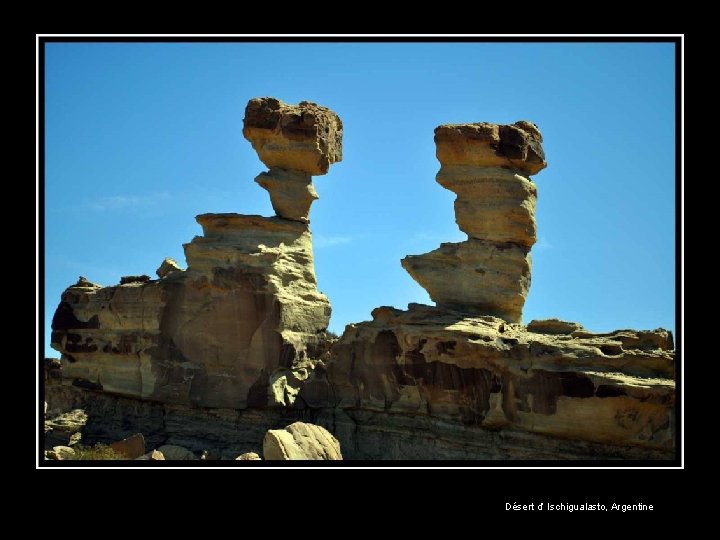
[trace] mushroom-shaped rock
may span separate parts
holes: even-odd
[[[342,160],[342,123],[338,115],[329,109],[310,102],[304,101],[297,105],[290,105],[274,98],[252,98],[246,107],[243,134],[251,143],[261,160],[270,170],[259,175],[254,181],[269,192],[273,208],[279,217],[307,223],[310,206],[318,196],[311,182],[313,175],[323,175],[327,173],[330,165]]]
[[[250,100],[245,111],[243,134],[249,140],[263,162],[269,169],[278,168],[305,172],[310,175],[321,175],[328,173],[329,165],[342,160],[342,122],[336,113],[329,109],[307,101],[294,105],[287,104],[275,98],[263,97]]]

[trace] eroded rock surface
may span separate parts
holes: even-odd
[[[536,125],[526,121],[521,121],[508,126],[486,123],[450,125],[442,125],[435,129],[436,155],[442,166],[435,179],[442,186],[456,193],[455,210],[458,227],[470,237],[465,243],[445,244],[428,254],[407,256],[401,264],[440,307],[461,310],[468,313],[498,316],[510,322],[520,322],[524,303],[530,286],[531,261],[529,251],[536,240],[535,212],[537,192],[535,185],[526,175],[539,173],[546,165],[541,144],[542,138]]]
[[[128,275],[119,285],[103,287],[83,278],[66,290],[53,318],[52,346],[62,353],[61,369],[46,361],[45,449],[61,444],[113,442],[139,432],[166,459],[260,459],[254,451],[262,442],[265,459],[342,459],[340,443],[346,459],[672,459],[675,455],[675,366],[672,334],[664,329],[593,334],[577,323],[553,319],[519,323],[530,280],[530,249],[536,238],[534,183],[527,177],[546,167],[538,127],[525,121],[506,126],[482,123],[438,127],[435,137],[441,168],[436,181],[456,193],[456,218],[468,241],[444,244],[426,255],[405,257],[402,265],[430,294],[438,307],[411,304],[406,311],[385,307],[374,309],[372,321],[349,325],[330,351],[325,332],[330,314],[329,302],[316,286],[308,211],[316,195],[310,179],[341,159],[342,125],[332,111],[304,102],[294,107],[268,97],[248,104],[244,132],[270,169],[255,180],[269,191],[277,216],[270,218],[233,214],[204,214],[196,217],[204,232],[184,246],[188,269],[166,260],[157,271],[160,280]]]
[[[407,312],[386,307],[373,310],[373,321],[349,326],[333,350],[335,356],[328,366],[327,382],[332,405],[354,419],[354,433],[336,433],[345,448],[359,446],[356,441],[363,429],[372,430],[384,415],[389,430],[399,415],[410,415],[415,423],[457,425],[456,430],[474,430],[479,434],[496,431],[523,432],[614,446],[618,455],[629,455],[631,446],[638,449],[636,455],[671,456],[674,448],[675,365],[671,334],[663,330],[643,332],[620,331],[608,334],[595,334],[585,331],[568,334],[539,334],[495,317],[469,315],[413,304]],[[497,447],[478,453],[482,459],[501,452]]]
[[[162,402],[210,407],[238,408],[292,405],[300,383],[326,348],[324,335],[331,312],[327,297],[318,291],[315,275],[311,233],[305,219],[314,193],[309,175],[326,173],[330,164],[341,159],[342,123],[331,110],[306,102],[294,107],[268,97],[249,102],[243,131],[271,170],[262,176],[281,218],[234,214],[204,214],[196,217],[204,232],[184,246],[188,269],[183,271],[176,262],[166,258],[158,270],[159,281],[145,275],[122,277],[120,285],[101,287],[83,278],[64,292],[52,322],[52,346],[62,353],[63,382],[91,390]],[[291,189],[296,183],[304,184],[310,199],[305,200]]]
[[[296,422],[281,430],[272,430],[268,431],[263,441],[263,452],[265,460],[343,460],[338,440],[323,427],[302,422]]]
[[[307,101],[301,102],[297,105],[291,105],[274,98],[265,97],[251,99],[246,107],[244,120],[243,135],[250,141],[263,163],[270,169],[277,168],[287,170],[304,171],[310,175],[321,175],[327,173],[330,165],[342,160],[342,122],[336,113],[329,109]]]
[[[303,101],[297,105],[290,105],[273,98],[258,98],[250,100],[246,108],[243,133],[251,143],[261,159],[270,170],[261,174],[255,179],[258,184],[269,192],[273,208],[279,217],[308,223],[310,206],[318,197],[310,176],[327,174],[330,165],[342,160],[342,123],[337,115],[329,109],[310,102]]]

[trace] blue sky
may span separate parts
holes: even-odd
[[[494,44],[490,43],[264,44],[258,43],[152,44],[55,43],[46,45],[45,280],[46,339],[61,292],[81,275],[104,285],[117,284],[121,275],[153,273],[165,256],[184,262],[183,244],[202,233],[193,216],[210,211],[273,215],[267,192],[252,181],[265,168],[241,133],[244,108],[250,97],[271,96],[293,103],[307,99],[334,109],[344,122],[344,160],[314,182],[320,197],[311,210],[319,288],[328,295],[334,309],[330,328],[340,334],[347,323],[369,320],[372,308],[385,304],[403,308],[410,302],[432,303],[427,295],[400,266],[400,258],[433,250],[442,242],[465,240],[454,221],[453,194],[437,184],[433,128],[442,123],[535,121],[543,133],[548,167],[533,178],[538,186],[538,242],[533,249],[532,287],[524,311],[524,321],[552,316],[581,322],[591,330],[675,327],[674,264],[674,49],[672,44]]]

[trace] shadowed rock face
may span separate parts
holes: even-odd
[[[331,311],[327,297],[316,289],[311,231],[304,220],[230,214],[204,214],[196,217],[204,232],[184,246],[188,269],[183,271],[173,260],[166,259],[158,270],[159,280],[126,278],[118,286],[102,287],[83,278],[65,291],[53,319],[52,346],[62,353],[64,382],[84,388],[144,399],[206,407],[238,408],[292,404],[298,388],[325,348],[324,335]],[[279,206],[306,205],[305,215],[314,196],[309,174],[326,174],[329,164],[341,159],[341,123],[333,111],[306,102],[292,107],[276,100],[265,98],[249,102],[243,130],[268,165],[285,164],[293,170],[272,169],[264,182]],[[286,187],[304,184],[307,197],[275,190],[277,182]]]
[[[435,129],[436,155],[442,166],[435,179],[440,185],[456,193],[455,212],[459,228],[469,236],[468,241],[455,244],[444,244],[438,249],[424,255],[411,255],[402,260],[402,265],[440,307],[454,309],[479,315],[496,315],[510,322],[520,322],[524,304],[530,285],[531,260],[529,250],[536,240],[535,212],[537,191],[535,185],[524,175],[537,173],[546,166],[538,127],[526,120],[510,125],[501,125],[485,123],[450,125],[442,125]]]

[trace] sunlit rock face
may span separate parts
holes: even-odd
[[[279,217],[308,223],[310,206],[318,197],[310,176],[327,174],[331,164],[342,160],[342,143],[343,125],[338,115],[329,109],[310,102],[304,101],[297,105],[290,105],[273,98],[258,98],[250,100],[246,109],[243,133],[253,146],[262,161],[270,170],[259,175],[255,181],[269,192],[273,208]]]
[[[268,97],[248,102],[243,132],[271,171],[259,175],[258,182],[269,191],[277,217],[230,214],[204,214],[196,217],[204,232],[184,246],[188,268],[183,270],[172,259],[165,259],[157,272],[160,279],[150,280],[148,276],[127,277],[118,285],[102,287],[83,279],[65,291],[53,319],[52,346],[62,354],[64,382],[92,390],[161,402],[213,407],[237,408],[292,405],[300,385],[326,348],[325,334],[331,311],[327,297],[318,291],[314,268],[312,237],[307,221],[310,203],[317,197],[310,181],[311,175],[328,173],[329,165],[342,159],[342,124],[334,112],[306,101],[294,107]]]
[[[540,132],[532,122],[520,121],[509,126],[488,123],[441,125],[435,129],[436,156],[442,165],[435,179],[440,185],[456,193],[455,212],[458,227],[470,237],[462,243],[444,243],[437,249],[424,255],[410,255],[402,260],[402,265],[440,307],[481,315],[495,315],[509,322],[520,322],[531,279],[530,249],[537,239],[535,215],[537,189],[527,175],[538,173],[546,166]]]
[[[527,327],[490,316],[476,316],[430,306],[411,304],[406,311],[385,307],[374,309],[372,321],[349,325],[335,347],[325,376],[308,382],[300,391],[298,402],[329,412],[320,413],[333,425],[347,457],[371,459],[531,459],[604,458],[668,459],[674,455],[675,366],[672,335],[663,329],[642,332],[626,330],[597,335],[577,325],[560,321],[534,321]]]

